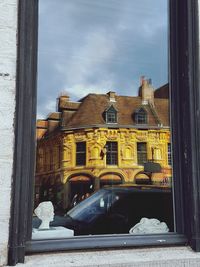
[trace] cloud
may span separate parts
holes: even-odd
[[[133,95],[137,94],[140,75],[146,75],[152,78],[156,88],[167,82],[168,77],[167,18],[167,0],[156,1],[146,0],[103,0],[99,1],[87,0],[79,0],[73,1],[59,0],[59,5],[53,0],[40,1],[39,38],[38,89],[38,113],[45,114],[49,109],[51,100],[54,103],[60,91],[66,90],[70,95],[73,100],[77,100],[90,92],[103,93],[113,90],[122,95]]]
[[[46,118],[46,116],[52,112],[56,111],[56,98],[54,99],[48,99],[48,100],[46,99],[43,105],[40,108],[38,113],[37,111],[37,119],[41,119]]]

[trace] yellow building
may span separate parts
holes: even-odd
[[[128,185],[143,185],[165,187],[171,186],[171,153],[169,119],[169,103],[167,93],[168,89],[167,85],[154,91],[150,81],[142,79],[138,97],[130,96],[120,96],[113,92],[109,92],[106,94],[89,94],[77,102],[70,101],[69,97],[65,95],[59,97],[58,102],[58,111],[50,114],[46,120],[38,120],[37,125],[37,158],[35,191],[36,195],[36,202],[46,200],[50,200],[59,208],[66,209],[70,207],[73,198],[76,194],[84,195],[107,185],[125,184]],[[157,171],[145,170],[144,166],[150,167],[161,166],[161,169]],[[153,162],[153,164],[145,165],[146,162]]]

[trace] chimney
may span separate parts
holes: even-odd
[[[69,102],[70,98],[67,94],[63,93],[61,93],[59,97],[57,99],[57,108],[58,112],[62,112],[60,111],[65,107],[65,103],[68,102]]]
[[[141,90],[142,104],[145,105],[150,104],[154,106],[154,89],[152,85],[152,80],[150,79],[145,79],[145,78],[143,75],[141,78]]]
[[[116,102],[115,96],[116,98],[116,92],[109,91],[107,94],[109,97],[109,101],[112,102]]]

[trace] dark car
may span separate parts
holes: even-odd
[[[64,216],[55,216],[53,222],[49,225],[54,226],[62,226],[74,230],[75,235],[106,234],[129,233],[130,228],[140,221],[141,217],[154,218],[166,222],[170,230],[173,231],[173,214],[172,195],[171,190],[147,187],[122,187],[105,188],[101,189],[93,194],[89,197],[78,204],[73,208]],[[35,218],[33,220],[33,227],[36,228],[40,225],[39,219]]]

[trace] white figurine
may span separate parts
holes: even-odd
[[[142,218],[139,223],[138,223],[130,229],[129,233],[132,234],[150,234],[165,233],[169,232],[169,229],[166,223],[165,222],[161,222],[157,219],[151,218],[153,219],[143,218]]]
[[[53,222],[54,216],[54,209],[53,205],[51,201],[44,201],[46,202],[41,202],[38,206],[34,211],[37,216],[42,222],[40,226],[39,225],[39,229],[50,229],[49,225],[52,220]]]
[[[32,238],[33,240],[50,239],[55,239],[66,238],[74,236],[74,230],[65,228],[61,226],[49,227],[50,222],[54,220],[54,209],[53,205],[51,201],[44,201],[46,202],[41,202],[38,206],[34,211],[37,216],[42,222],[38,229],[33,228],[32,233]]]

